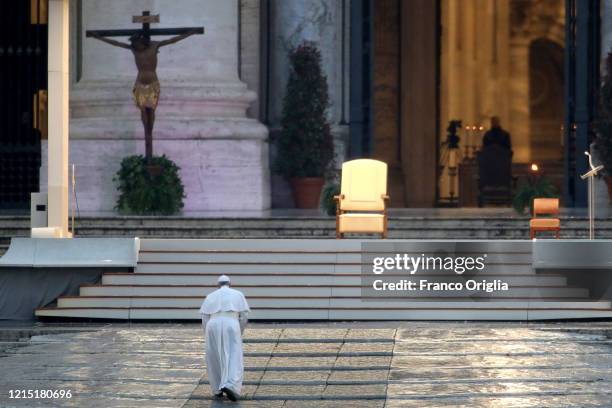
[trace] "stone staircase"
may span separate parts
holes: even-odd
[[[76,218],[77,237],[123,237],[200,239],[205,238],[331,238],[335,236],[335,222],[333,217],[310,215],[312,216],[280,216],[241,218],[217,217],[205,218],[174,216],[168,217],[120,216]],[[389,222],[389,237],[397,239],[528,239],[528,217],[500,214],[492,216],[437,215],[433,209],[429,215],[391,215]],[[29,235],[29,216],[0,216],[0,253],[10,237]],[[588,233],[588,221],[586,217],[576,216],[561,216],[561,234],[562,238],[585,238]],[[612,238],[612,219],[603,218],[596,221],[596,237],[601,238]]]
[[[56,306],[37,310],[38,317],[138,320],[199,320],[198,309],[206,293],[214,290],[217,277],[222,273],[230,275],[234,287],[244,292],[253,310],[249,318],[260,320],[533,320],[612,317],[611,302],[591,300],[587,289],[568,286],[565,277],[558,275],[536,275],[531,266],[531,241],[517,241],[512,243],[510,252],[489,254],[486,273],[488,279],[502,279],[510,285],[510,291],[478,295],[450,292],[434,297],[407,300],[403,298],[362,299],[361,262],[361,240],[309,239],[276,240],[272,239],[142,239],[138,265],[133,273],[103,273],[101,284],[81,286],[79,296],[59,297]]]

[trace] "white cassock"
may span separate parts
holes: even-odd
[[[218,394],[222,388],[228,388],[239,396],[242,385],[243,377],[243,365],[242,334],[247,323],[247,315],[250,310],[244,295],[239,291],[226,286],[222,286],[207,296],[200,309],[202,316],[202,322],[205,330],[207,371],[210,385],[213,393]]]

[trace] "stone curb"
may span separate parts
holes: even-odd
[[[381,366],[369,366],[365,367],[359,366],[336,366],[329,365],[325,366],[290,366],[258,367],[245,367],[244,370],[247,371],[331,371],[374,371],[389,370],[389,365]]]
[[[243,381],[243,385],[259,385],[257,386],[266,385],[291,386],[297,386],[340,385],[383,385],[389,382],[386,380],[348,380],[344,381],[340,380],[330,380],[326,381],[320,380],[269,380],[262,380],[260,381],[250,380]],[[208,384],[210,383],[206,380],[201,379],[199,384]]]
[[[288,357],[292,358],[319,357],[370,357],[368,356],[376,357],[393,356],[393,352],[383,352],[368,351],[364,352],[268,352],[245,352],[244,357]]]
[[[394,339],[390,338],[383,338],[379,339],[371,338],[353,338],[343,339],[339,338],[329,339],[298,338],[262,339],[250,339],[246,338],[248,339],[243,339],[243,343],[289,343],[317,343],[315,344],[324,343],[394,343]]]
[[[381,394],[373,394],[371,395],[340,395],[320,396],[316,395],[312,396],[279,395],[271,396],[257,396],[241,397],[239,401],[317,401],[336,400],[340,401],[355,400],[386,400],[388,396]],[[214,400],[215,398],[211,396],[198,396],[192,395],[189,400]]]

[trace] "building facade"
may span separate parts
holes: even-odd
[[[179,3],[159,0],[70,0],[70,162],[75,165],[80,212],[112,212],[118,196],[113,178],[123,157],[144,152],[143,130],[131,93],[136,71],[131,53],[87,38],[86,30],[136,28],[131,19],[146,9],[161,16],[159,27],[205,26],[205,33],[161,50],[158,65],[161,93],[154,135],[154,153],[166,155],[179,164],[186,194],[185,212],[253,211],[294,206],[287,181],[269,170],[275,154],[273,141],[280,128],[280,114],[289,69],[287,51],[306,40],[320,47],[331,100],[328,116],[335,140],[337,164],[350,157],[374,157],[389,163],[391,203],[393,207],[432,207],[441,204],[451,191],[458,195],[461,181],[449,179],[443,160],[446,124],[451,120],[461,119],[464,156],[479,144],[482,130],[465,131],[466,126],[488,127],[488,117],[497,116],[512,136],[515,164],[537,163],[560,177],[566,205],[584,206],[586,194],[576,175],[586,168],[579,151],[589,147],[589,125],[596,112],[595,96],[601,60],[612,45],[611,0],[584,2],[572,0],[472,0],[460,3],[452,0],[184,0]],[[46,189],[46,143],[42,126],[44,113],[43,92],[33,105],[30,98],[4,88],[3,99],[19,97],[18,110],[2,119],[1,151],[26,144],[9,136],[29,126],[32,149],[28,156],[5,165],[7,174],[22,175],[2,178],[0,189],[7,207],[27,207],[32,186],[24,187],[23,172],[27,172],[31,184]],[[4,69],[15,74],[20,88],[33,95],[45,90],[45,80],[17,74],[30,61],[16,49],[40,47],[38,66],[44,64],[45,0],[32,0],[22,7],[2,5],[2,14],[22,29],[23,35],[2,34],[0,58],[13,58]]]

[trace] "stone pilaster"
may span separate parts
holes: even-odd
[[[262,53],[261,46],[261,0],[240,0],[240,79],[247,84],[248,89],[260,94],[261,88],[261,57]],[[259,99],[252,102],[247,112],[249,117],[256,118],[260,118],[261,104]]]
[[[288,52],[303,41],[310,41],[315,43],[321,51],[323,69],[327,78],[330,94],[331,106],[328,112],[330,123],[338,124],[342,115],[341,63],[342,27],[342,2],[337,0],[272,0],[271,5],[271,79],[271,91],[274,96],[271,101],[271,121],[274,125],[279,123],[282,110],[282,98],[284,94],[289,72]]]
[[[337,158],[336,163],[338,167],[344,161],[348,135],[348,125],[342,122],[343,118],[348,121],[342,110],[346,105],[346,98],[343,104],[346,93],[343,89],[342,70],[343,66],[342,41],[347,41],[346,32],[342,32],[343,12],[346,31],[348,26],[347,12],[351,1],[331,0],[270,0],[270,20],[269,24],[270,46],[269,50],[270,56],[270,87],[268,120],[272,132],[279,130],[283,99],[289,72],[288,54],[290,50],[304,41],[314,42],[321,50],[323,71],[327,77],[331,105],[328,114],[334,137]],[[274,206],[292,206],[287,186],[280,177],[273,177]],[[344,80],[345,90],[349,82],[346,76]]]

